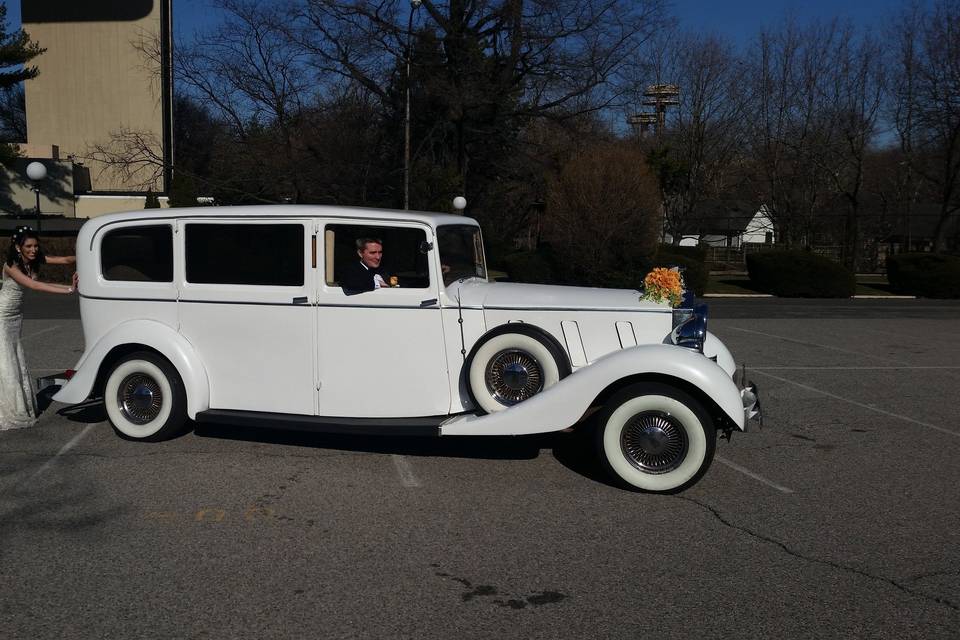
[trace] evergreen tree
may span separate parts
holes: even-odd
[[[26,80],[36,77],[38,70],[36,66],[27,66],[31,60],[46,50],[30,39],[29,35],[22,30],[10,33],[7,32],[6,16],[7,10],[5,3],[0,2],[0,90],[7,90]],[[9,164],[18,156],[17,150],[9,144],[0,144],[0,163]]]

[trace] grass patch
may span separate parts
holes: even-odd
[[[711,274],[708,279],[705,292],[709,294],[761,294],[764,293],[754,288],[749,278],[746,274]]]

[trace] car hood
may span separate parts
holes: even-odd
[[[670,311],[669,305],[639,299],[641,294],[635,290],[513,283],[489,282],[475,279],[451,284],[447,290],[453,300],[459,299],[461,306],[506,309],[550,309],[635,311],[643,309],[649,310]]]

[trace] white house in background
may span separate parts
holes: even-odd
[[[697,205],[692,214],[682,227],[680,246],[689,246],[703,245],[719,247],[741,248],[747,244],[774,244],[776,240],[775,230],[766,204],[757,208],[751,203],[741,201],[709,200]],[[668,232],[665,236],[665,242],[670,243],[674,240]]]

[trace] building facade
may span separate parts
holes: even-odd
[[[171,63],[172,41],[171,0],[99,0],[95,2],[77,2],[73,0],[23,0],[21,7],[22,28],[47,51],[33,60],[40,74],[25,83],[28,144],[20,148],[29,160],[40,160],[62,175],[64,165],[69,166],[70,179],[40,187],[41,193],[62,196],[68,181],[74,198],[70,206],[50,201],[51,212],[90,218],[108,212],[142,208],[147,192],[166,194],[172,162],[172,82]],[[55,153],[34,156],[38,149],[57,149]]]

